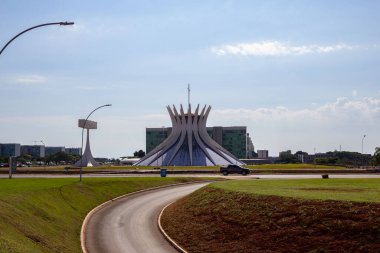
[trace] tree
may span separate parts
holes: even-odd
[[[376,156],[380,155],[380,147],[376,147],[375,150],[374,156]]]
[[[0,163],[7,163],[9,161],[9,157],[1,156],[0,157]]]
[[[74,155],[68,154],[64,152],[61,151],[54,154],[50,155],[45,158],[46,162],[49,163],[53,162],[56,164],[58,164],[60,162],[74,162],[78,160],[79,160],[80,156],[78,155]]]
[[[297,155],[306,155],[304,156],[308,155],[308,153],[303,151],[298,151],[294,154]]]
[[[134,157],[136,157],[141,158],[145,156],[145,152],[142,150],[138,150],[140,151],[135,151],[134,153]]]
[[[331,157],[327,158],[316,158],[315,161],[317,164],[321,164],[330,165],[337,164],[338,160],[338,158],[336,157]]]
[[[287,152],[281,152],[279,158],[280,158],[280,162],[285,163],[299,163],[299,162],[296,156],[290,153],[292,152],[289,151],[285,151]]]
[[[372,164],[375,165],[380,165],[380,147],[376,147],[375,150],[374,155],[372,159]]]
[[[20,162],[22,163],[31,162],[33,160],[33,156],[29,154],[25,154],[21,156],[17,159],[19,163]]]

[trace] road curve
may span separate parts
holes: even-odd
[[[157,220],[160,212],[164,206],[208,184],[206,183],[191,184],[169,187],[143,192],[116,200],[112,203],[103,207],[89,218],[85,231],[85,246],[88,253],[103,253],[108,252],[117,253],[126,252],[130,253],[137,252],[142,253],[146,252],[165,253],[177,252],[165,239],[160,232],[157,225]]]

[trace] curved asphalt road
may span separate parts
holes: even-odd
[[[89,253],[117,253],[126,252],[130,253],[137,252],[142,253],[146,252],[153,253],[166,253],[177,252],[164,238],[159,231],[157,224],[157,220],[160,212],[164,206],[208,184],[206,183],[196,183],[198,184],[184,185],[159,189],[140,193],[120,199],[102,208],[92,216],[88,222],[85,232],[85,242],[86,248]]]

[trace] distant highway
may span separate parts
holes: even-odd
[[[140,193],[117,200],[110,204],[102,208],[91,217],[85,230],[85,247],[89,253],[103,253],[107,252],[118,253],[126,252],[131,253],[173,253],[177,252],[165,239],[159,231],[157,224],[158,217],[160,212],[164,206],[208,184],[206,183],[197,183],[199,184],[184,185],[158,189]]]

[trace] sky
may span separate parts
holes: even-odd
[[[27,32],[11,43],[0,56],[0,143],[20,143],[27,146],[42,141],[47,146],[81,147],[81,129],[77,127],[77,120],[85,117],[95,108],[104,104],[113,104],[95,112],[90,119],[98,122],[98,129],[91,131],[91,146],[94,157],[115,158],[132,154],[136,150],[145,149],[145,127],[171,126],[166,105],[187,105],[187,84],[191,86],[191,105],[212,105],[207,126],[246,126],[256,149],[267,149],[272,157],[284,150],[305,151],[310,153],[340,150],[361,152],[362,144],[364,153],[372,153],[380,144],[380,28],[380,2],[367,0],[305,1],[289,0],[241,1],[144,1],[34,0],[1,0],[0,5],[0,48],[22,30],[38,24],[63,21],[75,21],[75,26],[48,26]]]

